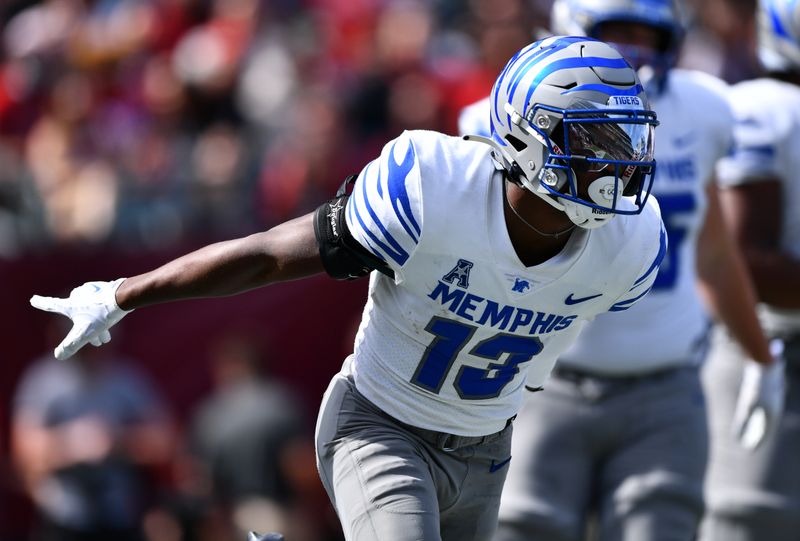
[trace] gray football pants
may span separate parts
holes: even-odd
[[[512,426],[511,421],[501,432],[485,437],[456,437],[403,425],[380,410],[356,390],[351,378],[339,374],[334,378],[325,394],[317,424],[316,442],[318,467],[323,484],[336,509],[347,541],[485,541],[490,539],[496,527],[500,496],[508,468],[506,460],[510,457]]]
[[[704,541],[800,541],[800,337],[788,343],[785,353],[788,369],[786,374],[787,392],[783,418],[775,431],[754,451],[746,451],[740,446],[731,433],[731,423],[743,367],[746,356],[722,329],[714,333],[713,347],[703,374],[709,410],[712,441],[707,479],[706,494],[708,510],[702,525],[700,539]]]
[[[581,541],[587,538],[587,522],[590,515],[594,518],[591,538],[606,541],[689,541],[693,539],[703,510],[702,481],[707,459],[707,428],[698,372],[697,368],[680,368],[637,379],[593,377],[557,368],[541,392],[530,395],[516,421],[511,464],[500,510],[500,525],[494,541]]]

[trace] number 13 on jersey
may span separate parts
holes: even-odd
[[[491,337],[480,341],[469,350],[469,355],[492,361],[499,361],[503,355],[508,354],[503,362],[490,362],[485,369],[464,365],[460,366],[454,380],[454,387],[462,399],[473,400],[496,398],[505,386],[512,381],[519,371],[519,364],[529,361],[542,350],[542,343],[538,337],[527,337],[504,333],[498,333]],[[411,380],[413,384],[434,393],[438,394],[459,354],[470,341],[478,327],[446,318],[432,317],[425,330],[434,336],[433,341],[429,344]]]

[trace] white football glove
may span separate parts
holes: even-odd
[[[54,350],[54,356],[61,361],[71,356],[88,343],[98,347],[112,340],[109,329],[133,310],[125,311],[116,304],[115,292],[126,278],[121,278],[112,282],[88,282],[72,290],[68,298],[58,298],[35,295],[30,299],[31,306],[45,311],[58,313],[69,317],[73,323],[73,327],[64,339]]]
[[[783,341],[775,339],[771,342],[770,347],[774,361],[769,367],[749,360],[744,369],[733,419],[733,431],[740,444],[747,450],[753,450],[761,444],[770,430],[774,429],[780,421],[784,409],[785,391],[785,362],[783,358]]]

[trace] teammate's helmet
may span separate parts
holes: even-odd
[[[512,179],[568,215],[575,224],[585,228],[599,227],[616,214],[639,214],[651,190],[655,163],[653,159],[653,130],[657,122],[635,71],[614,47],[590,38],[554,36],[537,42],[521,50],[509,62],[496,81],[490,96],[490,131],[493,144],[502,154]],[[597,178],[581,189],[578,178]]]
[[[662,40],[655,49],[644,48],[627,45],[614,44],[637,70],[645,67],[651,69],[653,80],[658,83],[663,82],[667,72],[676,63],[679,50],[685,33],[681,8],[677,0],[555,0],[551,12],[551,28],[554,33],[569,35],[581,35],[600,39],[598,32],[600,24],[611,22],[627,22],[648,25],[661,31]],[[640,77],[650,80],[643,72]]]
[[[775,72],[796,71],[800,70],[800,3],[795,0],[759,0],[757,11],[757,40],[759,61],[766,70]]]

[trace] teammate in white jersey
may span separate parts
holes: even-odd
[[[766,73],[763,78],[740,83],[731,88],[730,100],[736,120],[734,153],[719,164],[718,176],[723,187],[723,208],[730,217],[736,237],[742,246],[758,292],[763,323],[769,335],[784,339],[788,390],[784,415],[776,430],[767,435],[762,445],[752,450],[741,449],[724,423],[736,406],[729,384],[741,377],[745,355],[722,330],[716,332],[704,375],[709,407],[712,442],[707,482],[708,513],[701,530],[702,541],[796,541],[800,536],[800,381],[800,176],[800,2],[785,0],[759,2],[757,14],[758,56]]]
[[[693,539],[703,511],[702,485],[706,462],[708,435],[698,367],[705,354],[710,321],[696,288],[699,284],[709,308],[715,311],[744,345],[750,357],[768,366],[773,361],[754,312],[754,294],[740,257],[725,232],[712,177],[715,162],[729,150],[733,119],[724,97],[725,83],[705,74],[671,68],[683,33],[676,4],[666,1],[603,0],[555,1],[551,23],[555,32],[583,33],[614,43],[638,68],[660,119],[656,147],[658,166],[653,192],[658,198],[670,246],[650,294],[633,308],[618,314],[602,314],[586,325],[574,345],[562,354],[545,391],[529,396],[516,424],[509,475],[502,499],[497,540],[578,541],[584,538],[588,516],[596,516],[597,537],[603,541],[620,540],[641,541]],[[485,101],[465,109],[460,126],[466,131],[488,116]],[[766,397],[743,395],[749,405]]]
[[[63,359],[88,342],[98,346],[110,338],[109,328],[132,309],[171,300],[229,294],[325,271],[340,279],[371,274],[369,293],[353,352],[327,390],[318,420],[316,439],[319,471],[349,540],[488,540],[493,534],[510,452],[512,421],[520,405],[525,385],[540,388],[560,353],[569,345],[583,322],[610,310],[626,310],[650,290],[666,248],[666,236],[656,202],[651,197],[653,128],[657,122],[634,70],[615,49],[601,42],[581,37],[553,37],[526,47],[512,59],[497,80],[492,95],[493,139],[470,141],[433,132],[405,131],[359,174],[349,197],[344,193],[312,213],[250,237],[212,245],[142,275],[110,282],[90,282],[73,290],[68,299],[32,297],[33,306],[70,316],[75,326],[54,353]]]

